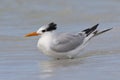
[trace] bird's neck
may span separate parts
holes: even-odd
[[[54,35],[54,32],[52,31],[50,32],[46,32],[40,36],[42,37],[40,38],[46,37],[50,37]]]
[[[47,32],[42,35],[41,36],[39,40],[38,41],[38,45],[37,43],[38,48],[44,52],[44,51],[49,50],[51,41],[52,41],[52,38],[54,34],[53,32]]]

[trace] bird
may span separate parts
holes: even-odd
[[[53,22],[50,23],[46,25],[41,26],[37,31],[26,34],[25,37],[37,36],[41,36],[40,37],[37,44],[38,49],[44,54],[55,59],[72,59],[76,57],[86,45],[90,40],[96,36],[97,36],[111,30],[113,28],[106,29],[101,31],[100,32],[97,28],[99,24],[97,24],[89,28],[83,30],[75,34],[71,33],[65,33],[67,32],[62,33],[58,33],[56,32],[57,28],[57,24]]]

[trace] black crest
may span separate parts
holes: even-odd
[[[58,25],[53,22],[51,23],[49,23],[48,26],[47,31],[57,30],[56,29],[58,28],[56,26]]]

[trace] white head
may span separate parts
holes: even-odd
[[[45,25],[41,27],[35,32],[30,33],[25,35],[25,37],[36,36],[44,34],[44,33],[53,31],[57,29],[56,25],[57,27],[57,24],[56,24],[52,22],[52,23],[47,24],[49,25]]]

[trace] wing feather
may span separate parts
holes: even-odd
[[[72,50],[76,48],[83,43],[84,37],[84,35],[78,35],[80,34],[76,35],[70,34],[65,33],[63,34],[57,35],[53,41],[51,45],[51,49],[57,52],[67,52]]]

